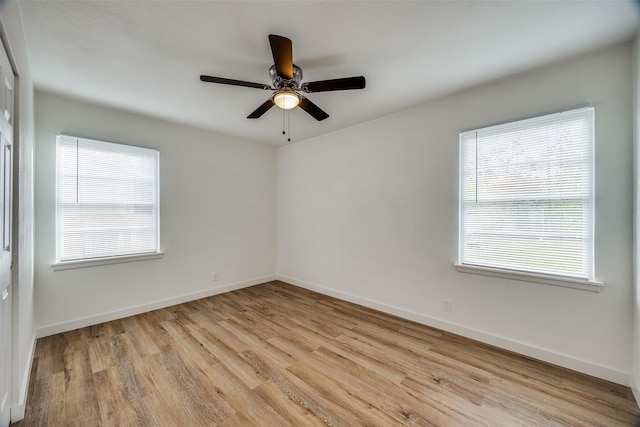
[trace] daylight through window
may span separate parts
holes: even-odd
[[[159,154],[157,150],[66,136],[58,136],[57,144],[56,220],[57,262],[73,261],[155,253],[159,253],[159,211],[158,180]]]
[[[459,261],[461,265],[484,267],[594,281],[593,242],[593,131],[594,113],[592,107],[574,110],[465,132],[460,135],[460,192]]]

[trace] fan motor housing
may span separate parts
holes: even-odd
[[[303,77],[303,73],[300,67],[299,67],[294,64],[293,67],[293,79],[283,79],[282,77],[278,76],[275,65],[272,65],[269,69],[269,74],[273,84],[274,88],[279,89],[297,89],[300,87],[300,83]]]

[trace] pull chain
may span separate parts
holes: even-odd
[[[292,110],[288,110],[282,109],[282,132],[283,136],[288,134],[287,139],[288,142],[291,142],[291,124],[290,111]],[[286,115],[287,127],[285,131],[285,113]]]

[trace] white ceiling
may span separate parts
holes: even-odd
[[[33,79],[36,87],[102,104],[183,123],[274,146],[284,145],[282,112],[275,107],[256,121],[245,117],[270,96],[268,91],[200,82],[199,75],[204,74],[270,84],[268,72],[272,59],[267,36],[272,33],[292,38],[294,62],[304,70],[303,82],[359,75],[366,75],[367,87],[363,90],[308,94],[308,98],[331,115],[320,123],[298,108],[291,112],[292,140],[297,141],[389,114],[458,90],[632,38],[640,25],[637,3],[630,1],[295,1],[280,2],[264,1],[20,1]]]

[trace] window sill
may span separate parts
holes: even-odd
[[[158,253],[115,257],[103,258],[99,258],[84,260],[60,262],[51,264],[52,271],[58,271],[106,265],[140,261],[156,259],[162,258],[164,254],[160,252]]]
[[[531,273],[519,272],[494,268],[458,264],[454,264],[455,268],[459,272],[483,275],[522,281],[531,282],[564,287],[594,292],[602,292],[605,284],[601,282],[548,276]]]

